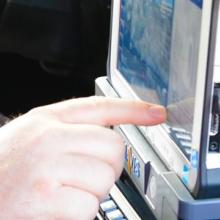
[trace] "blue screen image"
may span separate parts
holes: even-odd
[[[118,49],[117,68],[134,92],[139,98],[145,101],[164,105],[167,109],[168,113],[167,126],[170,131],[169,134],[177,145],[181,148],[187,158],[190,158],[192,127],[193,126],[195,97],[198,62],[199,45],[201,26],[201,22],[202,0],[196,0],[121,0],[120,11],[120,25],[118,40]]]
[[[173,16],[174,0],[165,0],[167,1],[157,0],[153,1],[149,0],[142,1],[138,0],[139,1],[122,1],[121,8],[121,15],[120,26],[118,68],[129,83],[147,88],[156,88],[156,89],[160,104],[167,105],[167,94],[169,78],[169,65],[171,46],[172,18]],[[128,10],[129,6],[134,10]],[[129,11],[132,13],[127,13]]]

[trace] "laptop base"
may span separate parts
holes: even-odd
[[[195,200],[179,178],[176,173],[167,169],[148,142],[146,140],[139,130],[135,126],[127,125],[122,125],[114,128],[123,136],[125,142],[126,148],[125,162],[124,169],[138,190],[143,199],[153,213],[156,219],[167,220],[181,219],[184,220],[213,219],[220,219],[220,198],[212,199],[201,199]],[[96,91],[96,95],[112,97],[119,97],[114,89],[106,77],[101,77],[96,80],[95,84]]]

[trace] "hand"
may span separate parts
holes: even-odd
[[[163,122],[166,116],[164,108],[156,105],[151,105],[144,102],[132,101],[98,97],[90,97],[70,100],[46,106],[36,108],[25,114],[13,120],[0,129],[0,219],[9,220],[49,220],[60,219],[65,220],[74,219],[78,220],[93,219],[98,211],[99,202],[108,194],[115,181],[119,178],[123,167],[124,149],[123,142],[120,136],[114,131],[105,127],[107,125],[115,125],[128,123],[146,125],[152,125]]]

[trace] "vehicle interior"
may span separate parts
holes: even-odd
[[[1,86],[0,90],[1,108],[1,112],[8,117],[24,113],[34,107],[59,101],[74,97],[81,97],[94,95],[94,80],[95,78],[106,74],[106,65],[108,46],[110,15],[110,1],[98,0],[94,1],[82,0],[77,3],[77,23],[72,26],[73,37],[67,33],[64,38],[61,32],[56,34],[61,38],[58,48],[61,51],[65,49],[65,42],[67,38],[70,42],[74,36],[74,46],[70,49],[72,50],[69,56],[71,61],[67,65],[59,62],[66,56],[61,53],[57,55],[58,59],[51,62],[50,57],[53,57],[53,53],[49,50],[49,64],[41,60],[42,56],[37,54],[31,40],[36,33],[41,41],[38,45],[39,54],[44,53],[48,49],[44,42],[47,36],[44,32],[41,22],[30,20],[30,24],[26,24],[28,17],[18,22],[14,19],[19,13],[19,6],[16,13],[10,12],[12,19],[9,24],[2,19],[0,23],[0,35],[1,47],[0,51],[1,69]],[[13,36],[19,39],[16,45],[12,45],[14,41]],[[31,9],[27,7],[27,9],[20,10],[24,12]],[[18,26],[15,31],[13,27],[14,24]],[[34,26],[34,30],[30,29],[30,25]],[[71,28],[71,23],[65,28]],[[19,26],[25,27],[19,30]],[[51,22],[55,21],[50,18]],[[63,25],[62,21],[59,25]]]
[[[112,52],[108,49],[114,47],[110,43],[110,31],[114,25],[111,26],[111,14],[113,5],[111,0],[32,0],[28,1],[20,0],[0,0],[0,51],[1,75],[0,98],[1,102],[0,111],[0,126],[9,119],[25,113],[33,108],[73,98],[85,97],[97,94],[106,96],[123,97],[109,81],[109,78],[103,77],[102,81],[97,82],[96,78],[107,75],[107,59],[111,63]],[[208,207],[211,214],[215,210],[214,216],[219,216],[218,210],[220,206],[220,200],[215,199],[196,201],[186,189],[184,184],[180,181],[175,172],[166,165],[148,139],[149,133],[143,133],[140,127],[134,127],[114,126],[124,139],[126,150],[124,171],[115,186],[119,191],[110,193],[108,201],[116,203],[114,209],[101,204],[96,220],[111,219],[121,220],[126,219],[136,220],[141,219],[168,219],[199,219],[200,211]],[[171,11],[170,5],[174,4],[174,1],[167,0],[165,1],[148,1],[155,4],[163,4],[166,17]],[[190,2],[200,13],[202,0],[191,0]],[[121,211],[122,216],[111,218],[106,215],[116,210]],[[129,4],[135,2],[135,1],[115,1],[115,4]],[[185,165],[181,174],[186,174]],[[155,186],[160,186],[157,195]],[[111,95],[106,92],[106,87],[108,91],[113,91]],[[140,171],[143,171],[143,177],[140,178]],[[147,26],[144,19],[142,19],[144,26]],[[121,13],[119,21],[125,14]],[[117,33],[120,42],[121,34]],[[218,125],[220,130],[220,124],[218,120]],[[117,48],[116,52],[121,51]]]

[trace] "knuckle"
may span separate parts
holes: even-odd
[[[112,101],[109,97],[97,96],[93,96],[89,98],[90,100],[90,102],[88,102],[89,106],[89,108],[95,110],[98,115],[105,115],[106,109],[110,109],[112,106]],[[107,117],[100,117],[99,125],[100,124],[108,126],[111,125],[111,119]]]
[[[36,107],[32,109],[27,113],[32,116],[40,115],[45,112],[45,108],[43,107]]]
[[[76,216],[77,215],[73,215],[73,219],[94,219],[96,216],[98,212],[99,208],[99,201],[97,197],[91,194],[88,194],[86,198],[86,201],[84,205],[84,211],[82,211]]]
[[[108,194],[116,179],[116,175],[114,170],[113,168],[109,166],[106,170],[105,174],[103,178],[103,179],[105,182],[105,184],[103,184],[104,187],[102,192],[100,196],[102,196],[102,197],[107,195]]]
[[[60,137],[62,134],[62,129],[60,128],[60,124],[57,122],[51,121],[47,121],[47,123],[44,123],[39,132],[40,134],[40,138],[44,139],[42,140],[47,140],[53,138]]]
[[[103,168],[102,175],[101,173],[99,177],[100,181],[97,184],[97,195],[99,198],[103,198],[107,196],[114,183],[116,179],[116,175],[114,170],[111,166],[106,164],[107,165],[103,166],[104,170]]]
[[[59,133],[59,130],[58,125],[57,127],[55,123],[48,122],[50,123],[41,122],[43,123],[39,122],[35,124],[35,127],[30,138],[30,140],[29,147],[30,145],[33,151],[33,148],[37,150],[46,150],[47,148],[41,148],[47,146],[49,147],[52,142],[53,142],[52,140],[57,137],[58,137]]]
[[[52,119],[50,118],[55,118],[55,115],[53,109],[46,106],[39,106],[41,107],[36,107],[27,112],[27,116],[28,115],[31,117],[46,117]]]
[[[107,177],[106,180],[107,178],[108,185],[112,186],[114,184],[115,180],[115,173],[112,167],[108,167],[108,169],[106,173]]]
[[[91,204],[90,208],[90,212],[88,217],[89,217],[92,218],[90,217],[95,217],[98,212],[99,207],[99,203],[98,199],[94,196],[91,196],[89,204]],[[85,218],[88,219],[89,219],[89,218]]]
[[[122,136],[117,133],[118,132],[113,131],[112,139],[114,142],[114,144],[115,148],[114,146],[115,153],[114,157],[116,160],[117,161],[118,159],[122,159],[124,157],[125,149],[125,148]]]
[[[31,146],[37,146],[42,144],[46,141],[46,137],[47,139],[50,132],[50,129],[46,126],[42,129],[37,129],[37,131],[35,133],[31,144],[33,145]]]
[[[40,132],[41,138],[45,139],[46,140],[48,138],[55,137],[59,135],[61,131],[60,130],[56,123],[48,122],[50,123],[46,123],[44,126],[44,128],[42,128],[42,132]]]
[[[115,169],[116,175],[116,179],[118,179],[122,171],[124,163],[125,151],[125,147],[123,139],[121,135],[120,135],[115,131],[113,131],[114,133],[112,137],[112,142],[113,140],[111,147],[112,154],[110,155],[109,156],[112,167],[116,168]]]
[[[118,145],[123,146],[123,138],[122,137],[118,132],[114,131],[113,130],[114,139]]]
[[[102,109],[99,107],[105,106],[106,108],[110,105],[110,101],[108,97],[98,96],[93,96],[91,97],[90,98],[90,102],[95,108],[100,109]]]
[[[50,180],[48,179],[50,178],[39,177],[37,178],[33,181],[33,190],[37,193],[44,197],[50,197],[52,194],[52,188],[53,188]]]

